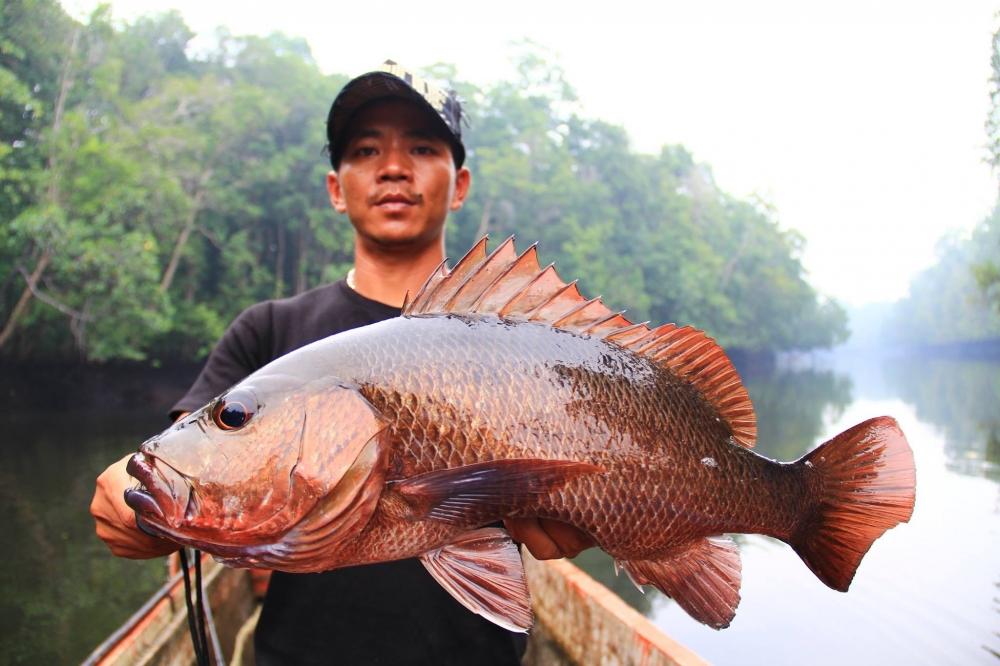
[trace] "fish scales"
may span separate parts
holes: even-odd
[[[694,618],[717,629],[728,626],[738,605],[741,572],[738,551],[724,533],[763,533],[787,542],[824,584],[846,592],[865,553],[884,532],[912,516],[916,485],[912,452],[894,419],[879,416],[847,429],[793,463],[778,463],[752,453],[757,423],[746,391],[724,351],[704,333],[687,326],[634,324],[539,265],[534,247],[516,256],[511,238],[487,256],[484,238],[451,270],[439,266],[398,318],[332,336],[272,362],[140,447],[127,469],[140,483],[124,497],[145,531],[208,551],[227,564],[306,572],[418,556],[432,576],[464,606],[508,629],[525,631],[531,624],[529,595],[516,547],[503,529],[486,526],[508,518],[548,518],[573,525],[592,537],[639,584],[651,584],[673,598]]]
[[[729,432],[694,391],[645,358],[601,340],[573,335],[538,324],[505,322],[495,317],[448,316],[400,318],[376,325],[362,338],[331,341],[324,353],[344,378],[357,384],[378,411],[389,418],[392,447],[390,479],[408,478],[425,472],[503,458],[550,458],[588,461],[606,468],[607,474],[580,477],[531,502],[505,507],[507,515],[541,515],[577,525],[592,534],[604,550],[619,558],[651,557],[693,538],[728,531],[790,532],[795,515],[788,507],[789,490],[781,485],[788,474],[729,441]],[[378,561],[386,540],[373,534],[371,560]],[[479,516],[480,521],[498,520],[499,515]],[[703,463],[710,457],[716,466]]]

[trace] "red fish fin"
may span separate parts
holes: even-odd
[[[587,300],[580,292],[575,281],[565,283],[551,266],[540,268],[535,245],[520,255],[515,254],[513,236],[487,255],[484,236],[449,273],[444,268],[436,271],[403,310],[403,315],[442,313],[469,314],[493,314],[505,318],[546,323],[559,329],[600,338],[647,356],[696,389],[728,426],[735,443],[751,448],[756,440],[756,420],[750,399],[735,369],[722,349],[704,333],[695,329],[668,324],[651,330],[646,324],[633,325],[623,314],[613,312],[598,298]]]
[[[449,270],[443,265],[429,277],[407,308],[402,311],[403,316],[422,314],[447,312],[443,306],[467,278],[483,261],[486,257],[486,247],[488,236],[484,236],[476,243],[458,263],[454,269]]]
[[[711,338],[701,331],[688,326],[679,327],[673,324],[664,324],[640,336],[633,336],[622,346],[651,358],[658,364],[666,368],[675,376],[691,385],[716,411],[718,415],[728,426],[734,442],[747,448],[752,448],[756,440],[757,430],[755,413],[749,396],[736,370],[722,348]]]
[[[531,627],[533,621],[527,584],[519,551],[507,532],[498,528],[484,528],[465,533],[452,543],[420,556],[421,561],[435,580],[467,609],[510,631],[525,632]]]
[[[861,561],[871,546],[884,532],[911,517],[915,499],[915,470],[912,452],[896,421],[890,417],[884,416],[871,419],[850,428],[809,453],[796,463],[802,467],[808,483],[816,492],[814,507],[789,542],[810,569],[828,586],[839,591],[847,591]]]
[[[677,602],[687,613],[700,622],[716,629],[721,629],[729,626],[740,600],[741,566],[738,550],[734,542],[727,537],[711,537],[695,541],[685,548],[678,549],[666,557],[655,560],[635,560],[619,562],[636,585],[651,584]]]
[[[392,483],[390,487],[411,507],[413,518],[429,518],[457,525],[472,525],[499,518],[525,500],[541,494],[546,494],[579,475],[604,471],[601,467],[587,463],[562,460],[504,459],[433,471]]]

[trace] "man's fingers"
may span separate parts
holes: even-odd
[[[553,520],[529,518],[512,518],[504,521],[507,528],[513,538],[524,544],[536,559],[556,559],[566,557],[573,557],[583,550],[595,544],[587,534],[568,524]]]
[[[595,545],[594,541],[589,535],[573,526],[562,522],[546,519],[539,519],[540,527],[556,545],[564,557],[574,557],[582,551]]]
[[[505,519],[505,525],[515,540],[524,544],[535,558],[540,560],[561,558],[563,556],[557,545],[540,526],[537,519],[530,518],[526,519]]]
[[[132,485],[133,480],[125,470],[129,455],[109,467],[98,477],[94,494],[90,507],[90,511],[95,520],[97,536],[104,541],[114,555],[135,559],[151,558],[167,554],[178,549],[177,545],[169,541],[150,536],[137,528],[134,511],[124,502],[124,491]]]

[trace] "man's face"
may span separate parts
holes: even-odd
[[[456,170],[448,142],[436,133],[434,120],[427,111],[406,100],[388,99],[373,103],[359,110],[346,129],[347,138],[338,170],[327,175],[327,183],[332,205],[338,212],[346,213],[361,238],[385,247],[429,243],[441,238],[448,212],[460,209],[468,190],[470,176],[467,168]]]

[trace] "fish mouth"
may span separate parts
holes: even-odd
[[[161,523],[164,527],[183,518],[188,518],[197,505],[194,491],[190,483],[184,476],[171,467],[140,451],[131,457],[126,466],[126,472],[138,481],[138,487],[125,490],[124,501],[136,513],[137,523],[142,527],[157,529]]]

